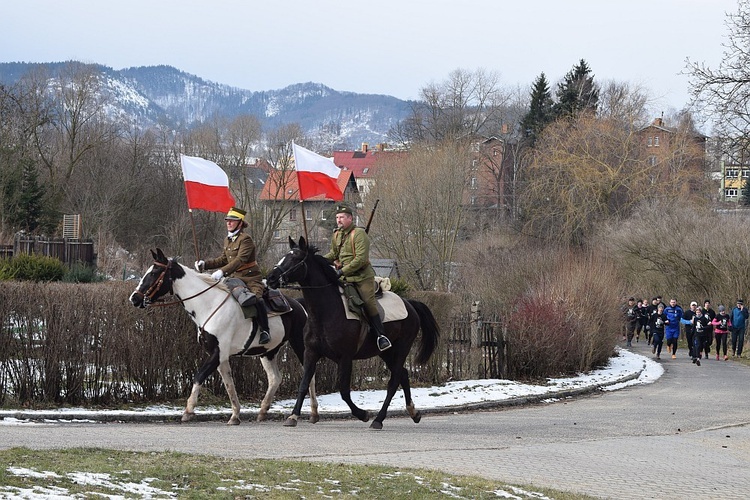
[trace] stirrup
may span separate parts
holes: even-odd
[[[261,330],[259,333],[259,344],[262,345],[269,343],[271,339],[269,332],[265,331],[266,330]]]
[[[377,337],[377,346],[378,348],[381,352],[386,350],[393,346],[392,345],[390,341],[386,336],[382,335],[381,335]]]

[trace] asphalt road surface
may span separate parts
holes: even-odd
[[[248,422],[230,428],[221,422],[177,423],[54,423],[45,425],[0,427],[0,448],[23,446],[34,448],[95,447],[148,451],[175,451],[241,458],[271,458],[429,468],[458,474],[477,475],[497,480],[585,493],[602,498],[644,499],[659,498],[750,498],[750,368],[732,361],[703,360],[701,367],[692,364],[683,348],[675,361],[663,355],[664,375],[655,383],[550,403],[486,411],[427,414],[418,425],[405,417],[386,418],[383,431],[370,431],[368,424],[352,419],[326,419],[314,425],[302,420],[296,428],[284,428],[280,421]],[[633,346],[634,351],[651,357],[650,348],[642,342]]]

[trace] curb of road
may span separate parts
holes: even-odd
[[[172,413],[151,413],[143,411],[107,410],[91,412],[85,410],[75,411],[50,410],[46,411],[10,410],[0,410],[0,418],[14,418],[19,420],[40,421],[88,422],[93,421],[102,423],[121,422],[181,422],[182,410]],[[432,414],[445,414],[494,409],[526,405],[571,398],[597,392],[607,387],[630,381],[639,378],[645,368],[645,364],[640,370],[606,382],[593,384],[583,387],[564,389],[543,394],[512,397],[507,399],[465,404],[454,406],[417,408],[423,415]],[[231,409],[224,410],[196,412],[193,422],[201,422],[227,420],[231,415]],[[354,418],[349,411],[320,411],[321,418],[334,419]],[[268,414],[268,420],[280,421],[285,419],[290,410],[271,410]],[[254,421],[258,414],[258,410],[241,410],[240,417],[243,421]],[[388,417],[406,416],[405,409],[392,409],[387,412]],[[301,417],[303,421],[309,418],[309,411],[303,411]]]

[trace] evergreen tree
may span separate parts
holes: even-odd
[[[554,113],[556,118],[565,117],[572,117],[584,110],[589,110],[596,111],[598,103],[599,93],[598,86],[594,83],[590,68],[584,59],[581,59],[579,63],[570,71],[565,76],[563,81],[559,84],[556,92],[557,102],[554,108]]]
[[[740,203],[745,206],[750,206],[750,181],[745,181],[743,185],[741,190]]]
[[[25,162],[23,168],[20,186],[21,188],[13,216],[13,221],[16,226],[31,232],[37,229],[41,225],[45,210],[44,203],[44,198],[46,194],[46,189],[39,183],[37,170],[29,162]]]
[[[524,137],[528,138],[532,146],[544,127],[554,119],[553,110],[553,102],[548,82],[543,71],[534,82],[531,94],[531,99],[529,112],[523,118],[521,124]]]

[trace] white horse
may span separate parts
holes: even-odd
[[[296,300],[286,297],[292,311],[277,316],[269,311],[269,331],[272,341],[261,346],[257,340],[258,325],[256,320],[245,319],[242,309],[234,299],[226,286],[171,259],[167,259],[161,249],[153,253],[154,263],[147,271],[130,297],[133,306],[144,308],[168,293],[173,293],[198,327],[198,340],[210,356],[195,375],[192,390],[182,417],[183,423],[192,420],[201,387],[210,374],[218,369],[232,405],[232,415],[227,425],[236,425],[240,423],[240,404],[231,372],[229,360],[231,356],[258,356],[268,378],[268,388],[262,402],[257,421],[265,420],[272,401],[281,383],[277,354],[287,340],[302,364],[304,354],[303,331],[308,317],[303,307]],[[310,421],[315,424],[319,419],[318,406],[313,383],[310,387],[311,411]]]

